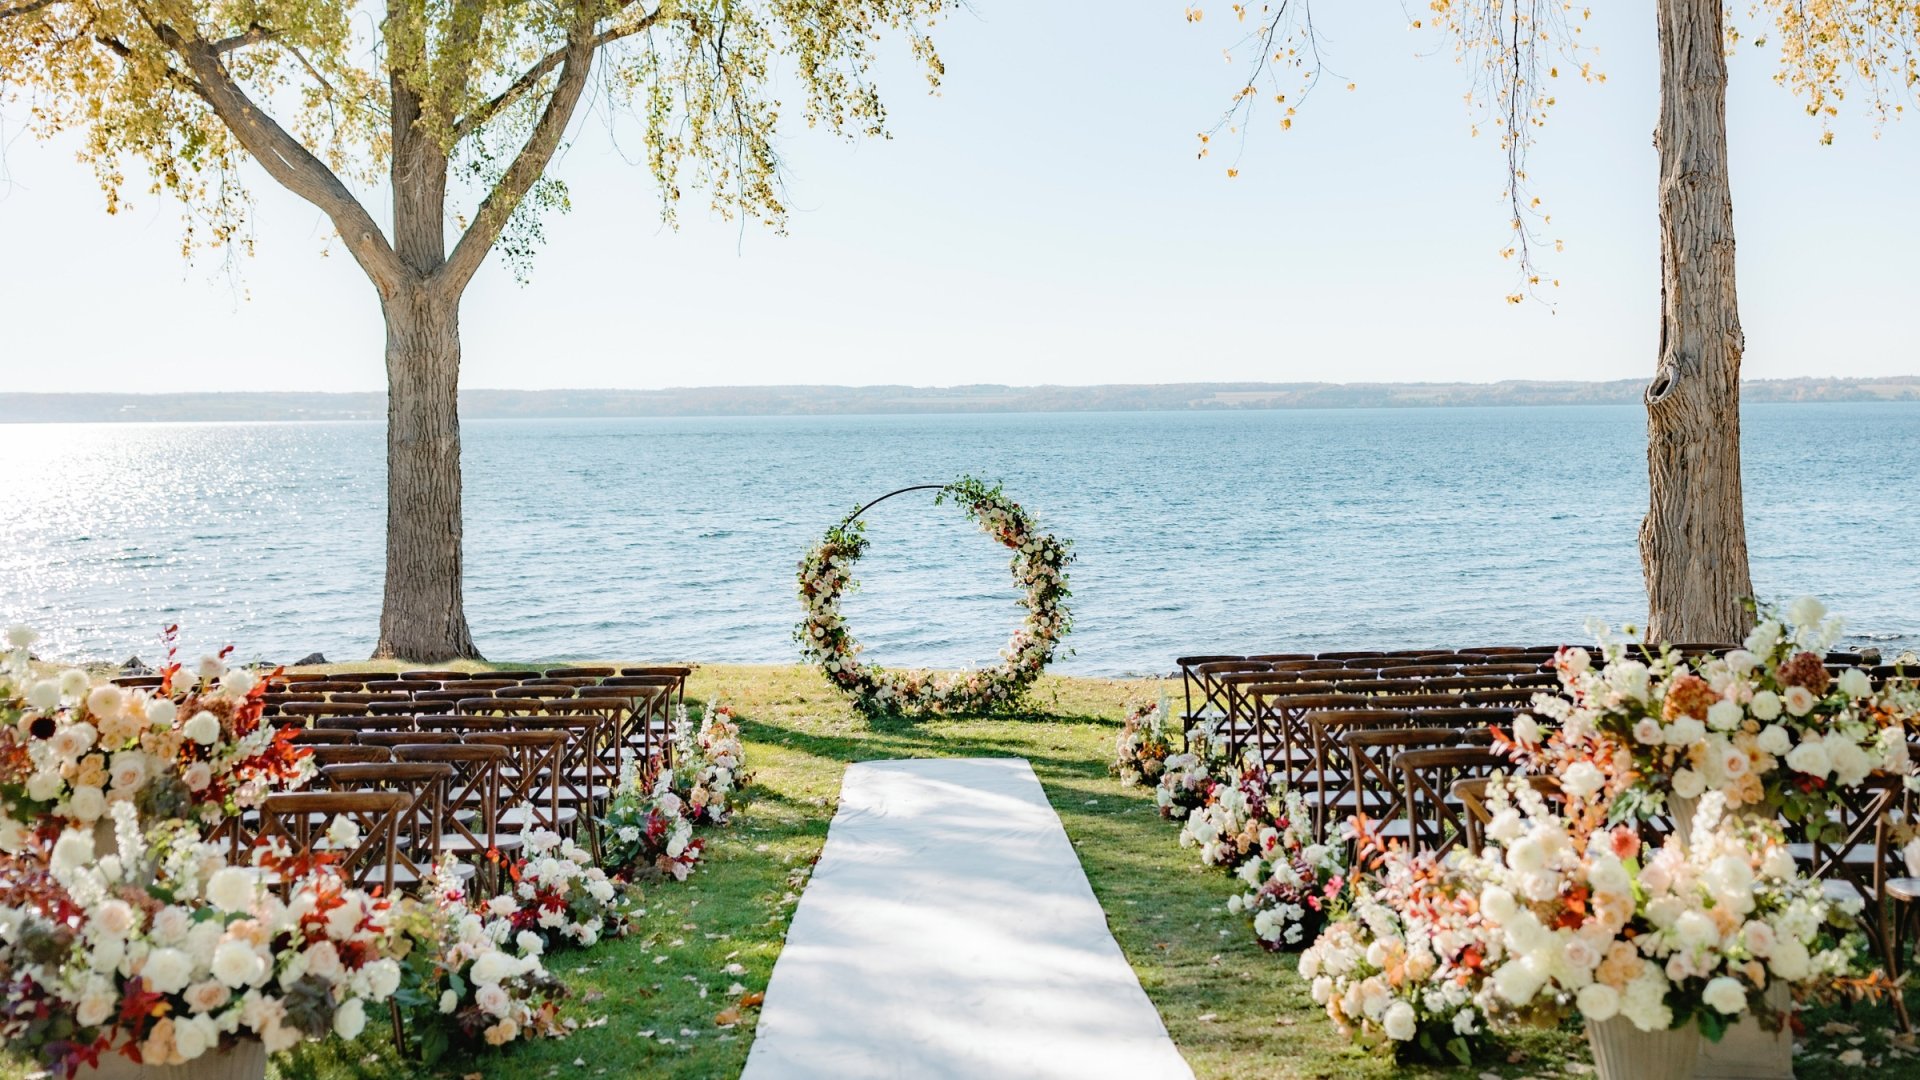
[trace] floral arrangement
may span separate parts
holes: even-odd
[[[1323,1006],[1335,1024],[1364,1045],[1390,1047],[1396,1056],[1469,1064],[1487,1029],[1482,1006],[1490,959],[1499,947],[1460,871],[1428,852],[1414,853],[1364,833],[1360,839],[1360,872],[1352,880],[1345,911],[1327,925],[1299,960],[1299,973],[1309,981],[1312,1000]]]
[[[1555,812],[1529,785],[1490,786],[1488,844],[1481,854],[1460,859],[1463,878],[1478,885],[1477,906],[1494,931],[1488,1012],[1536,1021],[1575,1012],[1596,1023],[1622,1016],[1643,1031],[1659,1031],[1690,1022],[1716,1042],[1742,1014],[1752,1011],[1764,1026],[1777,1031],[1785,1018],[1765,1005],[1764,992],[1775,982],[1802,989],[1866,984],[1866,941],[1857,928],[1858,899],[1847,905],[1830,900],[1819,883],[1801,875],[1774,824],[1727,813],[1721,793],[1705,796],[1688,839],[1669,835],[1663,847],[1645,850],[1632,827],[1590,828],[1592,815]]]
[[[420,1058],[431,1065],[454,1044],[498,1047],[527,1037],[563,1037],[567,1032],[556,1012],[564,991],[541,964],[545,938],[530,930],[515,931],[509,918],[476,906],[452,874],[450,859],[444,859],[419,896],[397,899],[388,918],[388,947],[402,966],[401,986],[395,997]]]
[[[744,769],[745,755],[737,721],[729,707],[714,701],[707,706],[697,727],[691,723],[684,705],[677,707],[674,729],[674,768],[661,770],[654,787],[671,791],[680,797],[682,813],[696,825],[725,825],[731,815],[731,800],[737,791],[751,782],[752,775]]]
[[[162,685],[152,692],[93,684],[85,672],[73,668],[53,677],[34,678],[26,658],[32,632],[18,627],[9,632],[10,647],[0,665],[0,687],[13,687],[0,718],[0,851],[19,852],[33,830],[51,830],[68,821],[86,825],[103,819],[111,802],[131,801],[149,821],[190,818],[209,828],[258,805],[269,792],[303,786],[312,774],[310,752],[292,742],[293,733],[262,724],[264,685],[249,670],[226,667],[227,650],[190,668],[175,660],[170,627]]]
[[[1284,814],[1282,800],[1273,789],[1270,777],[1265,769],[1257,765],[1241,769],[1236,776],[1218,777],[1208,790],[1204,803],[1186,816],[1179,838],[1181,846],[1198,848],[1202,864],[1233,871],[1260,853],[1266,835]],[[1288,791],[1285,795],[1297,803],[1299,797]]]
[[[1338,899],[1347,879],[1342,859],[1343,846],[1315,842],[1311,810],[1299,794],[1289,790],[1271,800],[1276,804],[1271,820],[1258,831],[1254,853],[1239,865],[1236,875],[1250,890],[1229,898],[1228,910],[1249,915],[1261,945],[1272,952],[1301,944],[1316,932]]]
[[[229,865],[220,845],[201,842],[188,821],[144,829],[132,800],[122,798],[109,809],[111,850],[97,851],[93,825],[65,827],[49,846],[37,835],[0,870],[9,887],[0,914],[0,976],[6,981],[0,1028],[10,1046],[30,1052],[64,1075],[113,1053],[149,1065],[184,1064],[250,1037],[274,1053],[306,1039],[357,1037],[367,1024],[369,1007],[385,1002],[400,986],[401,966],[381,949],[388,903],[347,885],[325,861],[303,866],[271,843],[255,847],[251,865]],[[269,885],[270,879],[287,893],[284,901]]]
[[[1824,665],[1824,654],[1839,635],[1841,624],[1814,598],[1802,598],[1784,618],[1764,606],[1744,648],[1691,664],[1671,649],[1658,655],[1603,633],[1601,667],[1585,649],[1564,650],[1556,660],[1564,696],[1537,696],[1533,712],[1552,726],[1546,731],[1533,716],[1516,719],[1512,752],[1534,771],[1560,775],[1571,794],[1585,799],[1606,784],[1618,820],[1657,814],[1675,798],[1689,804],[1708,792],[1720,792],[1727,806],[1781,816],[1813,832],[1838,826],[1828,819],[1842,789],[1858,786],[1872,774],[1910,775],[1905,726],[1920,715],[1920,699],[1909,684],[1894,683],[1877,690],[1867,672],[1851,667],[1833,676]]]
[[[1167,726],[1167,705],[1164,697],[1156,704],[1142,703],[1134,706],[1125,718],[1116,741],[1115,758],[1108,771],[1125,785],[1156,786],[1174,750]]]
[[[603,862],[617,874],[631,878],[643,873],[656,874],[685,881],[703,853],[704,841],[694,836],[693,820],[686,813],[686,802],[672,788],[668,770],[661,770],[652,784],[646,783],[637,769],[627,768],[601,821]]]
[[[956,672],[884,669],[859,660],[861,646],[848,629],[839,607],[843,594],[855,585],[851,569],[868,547],[859,511],[832,527],[799,564],[798,591],[806,614],[794,633],[806,659],[818,664],[830,682],[851,697],[855,708],[866,715],[960,713],[1000,710],[1015,706],[1038,678],[1072,624],[1065,602],[1070,597],[1065,570],[1072,558],[1069,543],[1041,531],[1030,515],[996,486],[990,488],[972,477],[963,477],[941,488],[935,502],[955,501],[990,536],[1013,551],[1010,570],[1025,593],[1022,602],[1028,613],[1002,653],[1004,662],[997,668]]]
[[[604,936],[623,936],[630,920],[625,910],[621,885],[596,864],[591,853],[571,840],[547,829],[527,830],[522,855],[508,866],[511,889],[486,901],[487,915],[504,920],[511,931],[538,936],[548,948],[567,946],[591,947]]]
[[[1155,787],[1155,803],[1164,819],[1182,820],[1195,811],[1207,805],[1214,787],[1241,772],[1229,759],[1224,740],[1217,735],[1218,718],[1200,722],[1189,735],[1188,750],[1166,757]]]

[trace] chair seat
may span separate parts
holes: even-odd
[[[1920,878],[1892,878],[1885,883],[1885,889],[1888,896],[1897,901],[1905,903],[1912,903],[1920,900]]]

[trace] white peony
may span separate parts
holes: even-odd
[[[1756,654],[1745,649],[1735,649],[1725,654],[1724,661],[1731,672],[1737,675],[1744,676],[1750,673],[1759,665],[1760,659]]]
[[[1716,731],[1728,731],[1738,726],[1744,717],[1744,712],[1740,705],[1734,702],[1722,700],[1709,707],[1707,715],[1707,726]]]
[[[1689,716],[1683,716],[1674,720],[1665,730],[1665,741],[1670,746],[1689,746],[1703,739],[1706,733],[1705,725],[1701,721]]]
[[[25,696],[28,705],[33,709],[40,712],[47,712],[55,709],[60,705],[61,689],[58,681],[49,679],[36,682],[29,688]]]
[[[125,702],[125,692],[118,686],[111,684],[104,684],[92,689],[87,696],[87,709],[90,714],[97,717],[110,718],[117,716],[123,709]]]
[[[1769,690],[1763,690],[1756,693],[1748,706],[1751,713],[1758,719],[1764,722],[1769,722],[1777,718],[1782,713],[1782,704],[1778,695]]]
[[[134,909],[125,901],[114,897],[103,902],[92,912],[89,922],[89,927],[112,936],[123,937],[131,933],[136,924]]]

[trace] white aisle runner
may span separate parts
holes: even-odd
[[[850,765],[825,847],[776,963],[743,1080],[976,1080],[1095,1078],[1103,1080],[1191,1080],[1192,1076],[1112,936],[1068,838],[1027,761],[1018,758],[887,761]]]

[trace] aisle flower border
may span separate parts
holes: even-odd
[[[1066,603],[1070,595],[1064,568],[1072,561],[1071,544],[1041,530],[1035,520],[997,485],[991,487],[968,475],[938,488],[936,505],[952,500],[991,537],[1014,552],[1009,569],[1025,591],[1021,604],[1029,612],[1002,652],[1004,662],[997,667],[951,672],[888,669],[860,661],[861,647],[840,613],[840,598],[856,584],[851,570],[868,545],[861,516],[871,503],[835,524],[799,564],[798,592],[806,614],[794,633],[806,659],[818,665],[830,682],[851,698],[856,709],[865,715],[978,713],[1007,709],[1017,704],[1038,678],[1072,624]]]

